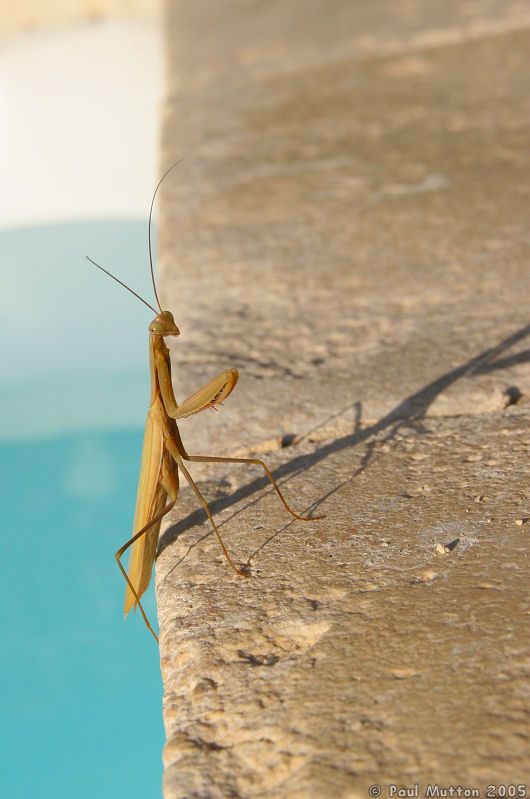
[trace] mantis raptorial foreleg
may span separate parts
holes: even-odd
[[[157,514],[140,530],[119,549],[115,554],[116,561],[126,581],[129,588],[133,594],[140,611],[145,624],[158,643],[158,637],[152,627],[144,610],[137,592],[121,562],[121,558],[126,551],[130,547],[150,530],[154,525],[159,524],[166,514],[170,512],[176,503],[178,492],[178,483],[168,469],[163,476],[163,485],[170,502]]]
[[[212,525],[214,531],[226,558],[233,569],[239,576],[248,576],[246,571],[239,568],[229,553],[224,543],[206,500],[201,493],[198,487],[188,471],[180,461],[180,467],[186,479],[200,501],[204,508]]]
[[[208,463],[221,462],[234,463],[251,464],[261,466],[287,511],[295,518],[304,521],[310,521],[322,518],[323,517],[313,516],[308,517],[299,515],[291,509],[283,495],[275,479],[267,466],[263,461],[259,459],[212,456],[196,456],[187,455],[185,459],[194,462],[201,462]]]

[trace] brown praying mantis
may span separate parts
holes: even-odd
[[[114,555],[127,584],[124,609],[125,615],[137,606],[149,631],[158,640],[141,603],[141,597],[149,585],[156,554],[161,521],[172,509],[177,501],[180,470],[204,508],[225,557],[233,570],[240,576],[247,576],[247,571],[236,564],[226,547],[207,503],[184,462],[252,464],[262,468],[287,511],[296,519],[310,521],[322,518],[301,516],[290,508],[268,466],[261,459],[194,455],[189,455],[182,441],[176,421],[217,406],[231,394],[238,380],[238,371],[233,368],[224,371],[178,405],[172,388],[170,352],[165,342],[166,337],[179,336],[180,332],[170,311],[162,310],[158,296],[154,274],[151,243],[151,225],[154,202],[161,183],[178,162],[165,172],[155,188],[149,212],[148,238],[151,279],[158,310],[110,272],[86,256],[90,262],[133,294],[156,314],[149,326],[149,346],[151,393],[145,429],[138,489],[132,536]],[[127,572],[120,560],[129,547],[131,549]]]

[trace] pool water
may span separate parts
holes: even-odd
[[[4,367],[0,380],[0,499],[2,564],[0,676],[2,686],[0,795],[20,799],[160,797],[162,744],[161,685],[157,647],[136,613],[123,622],[124,582],[115,562],[114,551],[130,537],[148,396],[147,345],[148,309],[83,261],[85,252],[117,272],[150,300],[144,221],[87,222],[0,234],[0,312],[3,332],[0,353]],[[144,604],[149,615],[156,619],[152,588]]]

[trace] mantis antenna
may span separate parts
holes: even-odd
[[[126,284],[109,271],[92,260],[89,256],[85,256],[87,260],[118,283],[128,291],[136,297],[148,307],[158,316],[158,311],[136,292]]]
[[[180,159],[171,165],[165,172],[160,179],[156,187],[152,198],[149,215],[148,230],[148,239],[149,255],[151,276],[155,296],[160,312],[162,310],[158,296],[155,280],[152,255],[151,232],[152,216],[154,204],[160,186],[168,174],[178,165],[183,161]]]

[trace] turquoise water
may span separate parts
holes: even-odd
[[[0,795],[16,799],[154,797],[160,796],[162,743],[161,684],[157,649],[138,616],[122,621],[123,581],[114,560],[114,551],[130,536],[147,399],[147,328],[150,311],[82,260],[86,252],[151,298],[146,270],[145,222],[97,222],[0,233],[0,304],[2,373],[0,377],[0,499],[2,564],[0,677],[2,686]],[[145,607],[154,617],[154,599],[151,591]]]

